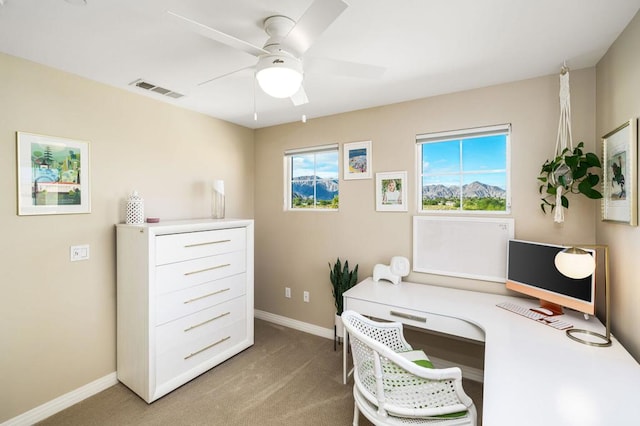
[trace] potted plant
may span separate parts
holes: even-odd
[[[542,166],[538,179],[541,183],[539,191],[542,196],[541,210],[545,213],[548,206],[552,212],[557,204],[557,194],[560,193],[561,207],[569,208],[568,198],[564,195],[569,193],[582,194],[591,199],[602,199],[602,194],[594,188],[600,181],[599,175],[591,173],[590,168],[601,168],[600,160],[594,153],[583,153],[584,143],[580,142],[572,151],[567,147],[557,156],[551,160],[547,160]]]
[[[353,271],[349,271],[349,266],[348,261],[345,260],[344,267],[338,257],[337,260],[333,266],[329,263],[330,273],[330,278],[332,286],[332,291],[334,298],[336,310],[335,318],[336,334],[339,338],[344,336],[341,318],[341,315],[343,311],[343,293],[352,287],[357,283],[358,269],[358,265],[356,265]]]

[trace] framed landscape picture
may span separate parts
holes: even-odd
[[[608,221],[622,222],[633,226],[637,226],[637,140],[637,119],[631,119],[603,137],[603,185],[602,216],[603,220]]]
[[[407,171],[395,172],[376,173],[376,211],[407,211]]]
[[[88,142],[21,132],[17,132],[18,215],[33,215],[90,213],[89,166]]]
[[[345,143],[343,149],[343,167],[344,165],[343,177],[345,180],[358,179],[367,179],[371,178],[371,163],[372,159],[371,148],[371,141],[365,141],[361,142]]]

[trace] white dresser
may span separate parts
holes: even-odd
[[[254,340],[253,306],[253,250],[254,226],[252,220],[215,220],[207,219],[136,225],[117,224],[117,376],[119,380],[149,403],[159,398],[253,344]]]

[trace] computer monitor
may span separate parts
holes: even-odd
[[[549,244],[517,240],[508,240],[508,254],[506,288],[540,299],[541,306],[558,313],[562,313],[562,307],[570,308],[588,314],[593,315],[595,311],[595,273],[583,279],[573,279],[565,276],[556,269],[554,262],[556,254],[567,247]],[[595,257],[595,250],[588,250],[591,255]]]

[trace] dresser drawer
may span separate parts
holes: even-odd
[[[210,337],[219,329],[245,318],[246,308],[246,298],[242,296],[187,316],[156,327],[156,350],[159,355],[177,350],[181,352],[192,352],[209,344]]]
[[[485,336],[483,330],[471,323],[457,318],[428,312],[416,311],[389,305],[349,298],[345,300],[345,309],[352,310],[364,315],[384,320],[399,322],[425,329],[432,330],[443,333],[466,338],[477,341],[484,342]]]
[[[246,274],[243,273],[218,280],[190,287],[183,290],[161,294],[157,298],[156,320],[155,324],[160,325],[175,319],[186,316],[204,309],[244,295],[246,292],[247,281]]]
[[[219,312],[212,316],[199,318],[199,323],[195,322],[187,327],[197,326],[191,330],[182,327],[178,330],[167,326],[173,323],[158,327],[156,359],[156,383],[160,384],[175,377],[224,352],[246,340],[247,319],[244,313],[244,296],[235,300],[240,302],[243,306],[242,312],[234,313],[230,311]],[[192,322],[185,322],[183,326],[188,324]],[[163,326],[166,330],[160,330]],[[201,323],[211,320],[205,324]]]
[[[179,290],[238,274],[244,273],[246,269],[246,252],[240,251],[175,263],[168,264],[156,267],[156,290],[157,294],[162,294]]]
[[[245,228],[233,228],[229,229],[193,232],[178,234],[161,235],[156,237],[156,265],[159,265],[204,257],[241,250],[244,250],[246,246],[246,233]]]

